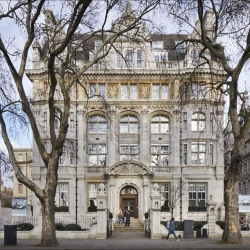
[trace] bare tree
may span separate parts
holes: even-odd
[[[10,41],[1,34],[0,41],[1,56],[7,66],[15,85],[13,89],[7,84],[7,88],[3,90],[4,105],[0,107],[0,113],[1,133],[8,151],[11,163],[13,167],[18,181],[32,190],[41,202],[43,220],[40,246],[58,246],[55,231],[54,202],[58,177],[58,162],[63,153],[63,147],[69,126],[70,108],[70,91],[73,85],[77,84],[84,89],[81,82],[86,71],[106,58],[113,47],[113,43],[120,37],[127,37],[127,31],[139,29],[139,24],[146,14],[153,10],[161,0],[139,1],[134,1],[137,8],[136,15],[129,23],[117,18],[109,27],[108,22],[113,10],[122,11],[126,13],[125,9],[127,1],[111,0],[96,1],[90,0],[83,0],[57,1],[55,7],[59,9],[57,18],[48,10],[50,1],[42,0],[27,0],[3,6],[0,16],[0,21],[6,18],[14,19],[26,39],[23,47],[16,50],[10,49]],[[46,54],[44,63],[48,71],[47,96],[45,100],[48,106],[49,128],[51,151],[47,153],[34,111],[34,105],[42,99],[30,99],[24,88],[24,76],[30,50],[32,45],[37,46],[34,42],[44,39]],[[9,124],[6,120],[7,114],[19,115],[18,118],[23,122],[28,121],[32,130],[35,143],[47,170],[45,188],[41,188],[23,174],[14,154],[9,129]],[[98,37],[100,41],[99,46],[90,58],[81,66],[76,64],[77,53],[81,49],[84,53],[84,43],[94,37]],[[15,99],[8,100],[8,94],[6,90],[12,91],[16,88],[19,96]],[[58,89],[62,92],[63,101],[59,104],[56,100],[55,96]],[[54,123],[58,118],[60,122],[58,133],[54,130]],[[18,65],[14,62],[14,56],[21,56]],[[19,108],[20,112],[14,114],[15,105]],[[137,39],[144,36],[137,32]],[[45,22],[41,21],[44,16]]]
[[[201,59],[210,66],[211,74],[215,73],[214,62],[223,69],[225,73],[225,81],[215,82],[213,88],[229,97],[229,117],[231,125],[234,142],[232,153],[231,162],[225,174],[224,188],[225,190],[225,206],[226,210],[225,219],[225,228],[222,239],[223,243],[229,243],[238,244],[242,243],[242,237],[239,224],[239,216],[238,193],[242,156],[245,142],[247,138],[248,131],[250,124],[250,113],[248,108],[246,108],[245,101],[243,94],[240,90],[240,77],[248,63],[250,56],[250,43],[249,16],[250,4],[249,0],[239,1],[209,0],[203,0],[181,1],[177,0],[172,2],[168,6],[170,13],[174,19],[180,26],[182,31],[187,27],[193,30],[188,39],[184,41],[196,50],[196,58]],[[198,15],[198,22],[194,23],[194,19]],[[243,120],[240,124],[239,119]]]

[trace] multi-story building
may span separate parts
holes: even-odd
[[[87,91],[87,95],[82,87],[73,86],[71,93],[71,107],[68,133],[58,171],[59,177],[55,203],[57,215],[69,220],[79,219],[92,213],[88,208],[91,200],[95,201],[98,185],[104,182],[108,199],[108,208],[116,216],[120,208],[124,211],[130,210],[133,216],[142,220],[145,214],[151,207],[150,197],[153,184],[158,182],[162,196],[162,205],[168,205],[168,201],[174,194],[179,196],[174,212],[176,220],[206,218],[206,204],[210,196],[217,202],[216,213],[223,204],[224,163],[223,158],[223,134],[219,127],[222,123],[224,102],[216,91],[211,86],[224,78],[224,73],[217,63],[211,59],[212,75],[208,66],[196,58],[198,51],[191,45],[187,43],[175,46],[186,39],[189,35],[167,34],[150,34],[142,24],[140,31],[147,39],[131,40],[137,34],[132,30],[113,44],[116,49],[111,49],[106,58],[84,73],[81,84]],[[34,47],[33,69],[25,71],[33,84],[34,97],[39,98],[38,93],[42,93],[48,84],[48,72],[46,66],[46,42],[42,46],[35,42]],[[48,151],[50,150],[49,135],[48,106],[47,102],[37,102],[33,109],[40,126],[40,131]],[[79,65],[84,65],[90,60],[100,46],[101,40],[94,36],[83,43],[82,50],[76,52],[75,62]],[[32,178],[38,185],[44,186],[46,170],[34,142]],[[39,201],[33,199],[34,217],[39,214]],[[55,97],[58,104],[63,103],[59,88]],[[122,18],[133,19],[135,15],[129,10]],[[56,119],[53,127],[58,130],[60,122]],[[209,11],[207,15],[209,25],[212,17]],[[171,217],[167,208],[163,215]],[[103,104],[103,98],[108,106]]]
[[[29,212],[32,206],[32,194],[31,190],[27,188],[24,184],[20,183],[16,178],[15,174],[13,174],[13,199],[12,203],[13,211],[13,216],[26,216],[27,214],[27,208]],[[14,154],[17,161],[21,168],[24,175],[29,178],[32,179],[31,174],[33,161],[33,157],[32,148],[15,148],[14,150]],[[28,213],[29,217],[31,214]]]

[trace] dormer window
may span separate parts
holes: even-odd
[[[176,42],[176,53],[178,54],[185,53],[186,47],[185,43],[177,44],[181,42],[178,42],[180,41]]]
[[[152,49],[157,50],[162,50],[163,48],[163,41],[153,41],[152,44]]]

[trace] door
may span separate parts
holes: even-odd
[[[135,208],[134,206],[135,204],[135,199],[123,199],[123,210],[124,214],[129,211],[130,211],[130,216],[133,217],[135,216],[134,212]]]

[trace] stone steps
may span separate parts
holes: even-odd
[[[140,232],[144,231],[144,226],[142,222],[138,219],[131,218],[130,222],[130,226],[129,227],[125,227],[125,223],[121,224],[123,225],[121,227],[118,222],[114,223],[114,232],[126,232],[130,231],[135,232]]]

